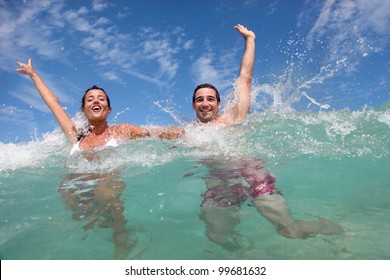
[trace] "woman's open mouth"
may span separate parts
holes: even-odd
[[[101,107],[99,106],[96,106],[92,107],[92,110],[95,112],[97,112],[101,110]]]

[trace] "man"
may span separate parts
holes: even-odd
[[[198,119],[203,123],[212,122],[218,125],[223,126],[234,124],[245,119],[248,113],[250,106],[250,96],[252,80],[252,75],[254,66],[255,48],[255,34],[242,25],[238,24],[235,28],[245,39],[245,49],[241,63],[239,76],[236,82],[237,84],[238,99],[232,107],[227,109],[221,116],[218,115],[218,111],[221,106],[219,93],[213,85],[209,84],[201,84],[196,87],[193,96],[193,101],[192,105]]]
[[[212,241],[231,251],[243,247],[243,238],[234,230],[236,225],[241,221],[237,212],[241,204],[249,197],[253,197],[253,203],[260,214],[266,218],[276,227],[279,234],[291,238],[304,238],[318,233],[327,234],[339,233],[343,231],[340,226],[323,219],[311,222],[296,221],[289,215],[285,201],[279,190],[275,188],[275,178],[263,169],[263,161],[253,158],[232,159],[227,162],[223,159],[207,158],[200,162],[209,168],[209,174],[204,178],[208,190],[202,194],[203,198],[201,217],[206,223],[206,236]],[[225,109],[223,113],[219,116],[219,110],[221,106],[219,91],[212,85],[207,83],[198,85],[195,89],[193,94],[192,105],[198,120],[201,124],[210,123],[224,127],[245,120],[250,109],[252,77],[254,65],[255,51],[255,33],[239,23],[234,28],[245,38],[245,49],[241,62],[239,76],[236,81],[236,92],[235,99]],[[246,183],[240,183],[239,178],[245,179]]]

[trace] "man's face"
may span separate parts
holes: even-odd
[[[193,102],[192,106],[196,113],[197,118],[202,122],[205,123],[209,122],[217,118],[218,114],[218,110],[220,107],[220,102],[217,101],[216,93],[213,89],[209,88],[201,88],[196,91],[195,96],[195,102]]]

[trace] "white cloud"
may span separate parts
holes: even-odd
[[[48,113],[51,112],[37,90],[33,85],[32,81],[26,76],[22,76],[26,79],[20,83],[17,89],[10,91],[9,94],[13,97],[18,99],[32,108],[34,108],[44,113]],[[60,103],[64,106],[72,103],[73,99],[66,94],[64,94],[61,90],[57,88],[56,83],[56,78],[54,78],[49,75],[44,73],[40,73],[40,75],[45,81],[49,88],[54,92]]]
[[[93,10],[98,11],[102,11],[108,7],[108,3],[103,2],[105,1],[99,0],[94,0],[92,4]]]
[[[212,83],[216,83],[220,81],[222,79],[220,78],[218,70],[213,67],[213,60],[211,55],[204,55],[196,60],[194,64],[192,66],[192,70],[195,77],[196,81],[197,84],[207,82]]]
[[[18,99],[29,106],[38,110],[45,113],[49,113],[51,111],[50,110],[39,95],[39,94],[36,89],[32,86],[30,85],[24,84],[19,86],[17,90],[14,90],[8,93],[11,95],[11,96]]]
[[[140,34],[134,36],[128,33],[120,33],[118,27],[114,25],[108,18],[99,18],[96,22],[88,18],[89,15],[80,10],[76,11],[72,10],[65,13],[65,17],[69,24],[73,26],[74,30],[82,33],[84,38],[81,40],[80,45],[83,49],[85,53],[102,66],[106,66],[107,68],[102,69],[101,75],[110,79],[119,79],[120,72],[126,73],[138,78],[152,82],[160,85],[167,84],[175,77],[180,65],[178,61],[175,57],[179,50],[191,48],[192,40],[183,41],[182,38],[185,34],[181,28],[174,28],[171,33],[155,31],[151,28],[146,28],[142,29]],[[145,69],[146,62],[150,65],[158,65],[152,67],[153,71],[142,73],[140,69]],[[105,74],[106,70],[110,72],[110,76]]]
[[[61,49],[60,42],[60,37],[54,35],[57,29],[64,26],[61,11],[63,7],[62,1],[30,1],[18,4],[15,2],[12,1],[8,2],[4,2],[0,14],[0,20],[1,24],[0,31],[0,45],[1,49],[0,58],[0,69],[4,71],[14,71],[7,66],[14,64],[16,60],[22,59],[20,54],[35,53],[43,57],[51,59],[58,58]]]
[[[14,126],[24,130],[28,132],[28,134],[32,135],[35,129],[38,126],[36,122],[32,111],[21,109],[14,106],[1,106],[0,109],[0,123],[2,123],[6,124],[11,127]]]
[[[220,63],[216,62],[212,54],[205,54],[198,58],[193,64],[191,68],[192,73],[196,84],[205,83],[210,83],[216,86],[220,92],[233,88],[234,79],[232,77],[232,67],[222,62]],[[238,71],[239,64],[234,68]]]
[[[327,0],[324,4],[318,17],[306,38],[310,47],[317,40],[323,40],[327,37],[331,38],[330,43],[332,55],[330,58],[334,61],[348,54],[357,54],[365,56],[370,53],[388,45],[390,34],[388,27],[390,15],[390,1],[374,0],[353,0],[345,1]]]
[[[183,45],[183,49],[188,50],[193,48],[194,46],[195,40],[190,40],[186,41]]]
[[[241,40],[235,46],[218,50],[218,58],[214,53],[212,49],[212,44],[210,40],[206,39],[205,42],[205,52],[192,64],[191,69],[195,83],[199,84],[202,83],[210,83],[216,86],[221,93],[226,90],[233,89],[234,79],[238,76],[241,58],[237,60],[238,54],[242,54],[245,41]]]
[[[117,74],[116,72],[112,71],[108,72],[107,72],[103,74],[104,78],[107,80],[113,81],[117,80],[121,80],[120,79]]]
[[[27,122],[33,120],[33,115],[31,111],[20,109],[14,106],[1,106],[0,109],[0,121],[8,124],[17,123],[23,122],[27,120]]]
[[[379,54],[388,47],[390,39],[390,33],[388,27],[388,20],[390,17],[390,1],[374,0],[351,0],[345,1],[327,0],[319,10],[318,4],[323,2],[315,2],[307,1],[299,19],[298,26],[304,26],[304,21],[309,19],[303,15],[310,13],[311,14],[316,11],[320,11],[318,17],[305,38],[309,48],[315,50],[322,49],[325,53],[322,63],[332,65],[336,71],[343,69],[344,73],[349,75],[359,70],[362,63],[367,60],[367,57],[374,54]]]
[[[270,15],[271,15],[275,13],[276,11],[279,0],[276,0],[274,1],[268,5],[269,12],[268,10],[267,14]]]
[[[161,38],[155,39],[145,41],[143,45],[143,52],[146,59],[151,60],[155,60],[159,67],[158,76],[164,76],[170,80],[174,78],[179,67],[178,60],[174,59],[174,54],[178,51],[172,45],[168,38]]]
[[[320,37],[325,33],[327,24],[330,19],[331,8],[334,3],[337,0],[327,0],[323,7],[322,8],[321,12],[316,22],[312,28],[307,36],[308,42],[310,46],[313,42],[314,36],[317,32],[317,36]]]
[[[260,0],[246,0],[244,3],[245,6],[248,6],[256,3]]]
[[[134,71],[130,69],[128,70],[124,70],[124,72],[132,76],[142,80],[156,85],[160,87],[163,87],[167,85],[166,82],[165,82],[160,79],[149,75],[145,75],[141,73],[138,71]]]
[[[8,69],[9,65],[14,65],[15,61],[38,56],[45,59],[67,63],[66,55],[73,55],[78,48],[82,49],[85,59],[90,59],[91,62],[104,67],[97,67],[96,71],[104,78],[119,80],[121,75],[130,75],[159,85],[170,84],[176,76],[180,66],[180,61],[177,56],[180,51],[193,48],[193,40],[189,39],[184,40],[185,36],[184,30],[178,27],[166,32],[161,32],[148,27],[137,34],[132,34],[127,31],[124,33],[109,19],[110,13],[96,19],[96,12],[108,8],[108,2],[100,1],[93,1],[91,6],[84,6],[74,9],[67,9],[66,2],[58,0],[33,0],[19,5],[8,2],[0,12],[0,45],[1,49],[0,58],[0,69],[6,71],[14,71],[14,69]],[[75,45],[64,49],[64,44]],[[144,66],[152,66],[153,72]],[[24,97],[18,96],[21,100],[27,101]],[[20,55],[25,53],[27,57],[24,58]]]

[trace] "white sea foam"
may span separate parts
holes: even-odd
[[[212,124],[202,125],[191,123],[184,126],[186,132],[182,138],[172,141],[150,138],[134,140],[114,148],[96,149],[92,160],[80,155],[75,157],[69,157],[70,145],[59,129],[45,135],[41,139],[17,144],[11,143],[5,144],[0,142],[0,172],[16,170],[26,168],[44,168],[53,164],[60,164],[66,166],[71,172],[109,172],[124,167],[138,166],[149,167],[169,163],[183,157],[198,158],[211,156],[236,157],[257,156],[261,158],[271,158],[278,159],[288,157],[297,157],[308,154],[316,157],[363,156],[385,157],[390,154],[390,145],[389,112],[366,109],[361,111],[352,111],[348,110],[305,113],[292,112],[288,113],[276,113],[272,111],[251,114],[248,120],[235,126],[222,128]]]
[[[11,143],[7,143],[7,144],[0,142],[0,172],[10,170],[10,171],[27,167],[40,167],[44,168],[50,159],[57,155],[63,155],[67,153],[68,147],[65,137],[59,129],[57,129],[50,133],[45,134],[42,139],[17,144]]]

